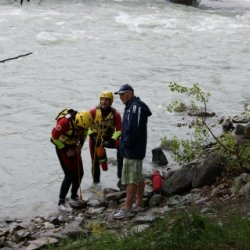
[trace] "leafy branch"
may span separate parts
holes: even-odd
[[[174,82],[171,82],[169,85],[170,91],[179,93],[187,95],[190,99],[190,104],[189,106],[179,101],[174,101],[168,105],[167,110],[170,112],[182,111],[187,111],[190,109],[204,115],[199,115],[201,118],[197,118],[193,125],[194,129],[193,136],[194,140],[178,140],[175,136],[172,140],[168,141],[166,137],[162,139],[162,145],[166,144],[171,145],[175,158],[179,163],[187,163],[199,157],[203,152],[204,146],[210,135],[215,140],[216,148],[225,158],[230,159],[234,158],[238,168],[242,168],[245,163],[249,160],[247,160],[250,156],[250,151],[249,146],[243,145],[240,146],[237,142],[234,136],[233,136],[228,132],[219,137],[216,136],[206,121],[208,112],[207,113],[207,108],[208,100],[210,96],[210,92],[204,92],[200,87],[198,83],[193,84],[193,86],[189,88]],[[245,113],[249,112],[248,105],[244,105]],[[200,102],[201,107],[197,106]]]

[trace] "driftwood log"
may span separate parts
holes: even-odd
[[[0,60],[0,63],[5,63],[7,61],[18,59],[18,58],[27,56],[33,54],[33,52],[29,52],[31,53],[28,53],[16,56],[16,57],[9,58],[2,60]]]

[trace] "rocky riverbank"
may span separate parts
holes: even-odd
[[[69,213],[63,213],[59,212],[47,217],[38,216],[29,221],[15,220],[7,220],[0,223],[0,240],[1,248],[6,249],[23,249],[28,250],[35,249],[39,249],[49,243],[56,244],[64,237],[75,237],[81,234],[90,235],[101,227],[111,231],[120,232],[125,236],[130,232],[139,231],[143,231],[153,223],[156,218],[164,216],[170,211],[176,209],[184,209],[191,206],[197,208],[203,213],[207,213],[212,214],[221,213],[225,214],[234,211],[250,218],[250,200],[249,196],[250,190],[250,174],[243,173],[231,182],[222,179],[215,185],[192,189],[190,192],[183,195],[174,195],[169,197],[158,194],[150,195],[150,183],[147,184],[147,191],[144,199],[146,211],[135,213],[133,218],[118,220],[113,219],[114,212],[122,205],[126,192],[109,189],[103,190],[103,199],[88,200],[88,208],[80,210],[74,210]],[[241,185],[240,189],[237,188]]]

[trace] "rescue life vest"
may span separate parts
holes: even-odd
[[[77,112],[73,109],[63,109],[63,110],[59,112],[55,119],[57,121],[58,121],[64,117],[65,118],[69,121],[70,127],[70,129],[66,132],[60,136],[60,139],[64,144],[69,145],[73,145],[77,143],[79,139],[79,136],[77,132],[76,127],[74,120],[75,116]]]
[[[116,111],[114,108],[111,108],[111,112],[105,117],[103,117],[101,110],[98,106],[95,111],[95,114],[93,124],[91,128],[91,130],[101,136],[101,138],[105,139],[106,138],[111,138],[115,131],[115,128],[114,115]]]

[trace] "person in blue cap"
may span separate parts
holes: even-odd
[[[134,94],[134,90],[131,85],[127,84],[123,84],[120,88],[115,94],[119,94],[121,100],[125,107],[123,118],[122,127],[122,131],[120,149],[121,153],[124,158],[123,163],[122,176],[121,180],[122,184],[126,186],[126,195],[125,206],[119,211],[114,214],[114,219],[120,219],[126,217],[134,216],[134,212],[142,210],[144,189],[145,185],[142,170],[142,163],[146,153],[147,135],[147,127],[148,117],[152,115],[151,111],[147,105],[137,97]]]

